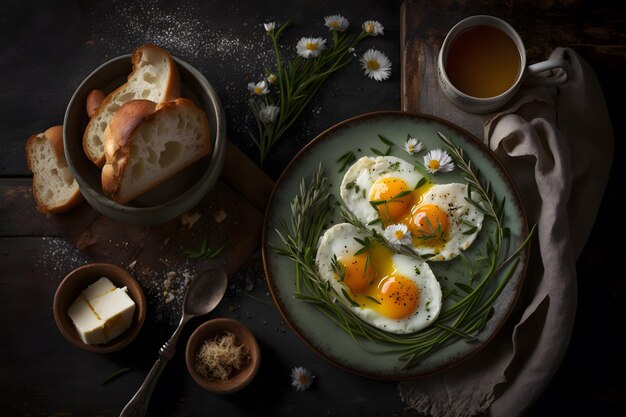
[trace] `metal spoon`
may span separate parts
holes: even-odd
[[[146,414],[150,398],[160,375],[168,362],[174,355],[178,338],[184,326],[191,318],[209,313],[219,304],[226,290],[227,284],[227,274],[221,269],[215,268],[207,271],[194,279],[186,290],[183,303],[183,313],[179,325],[169,340],[159,349],[159,357],[137,392],[120,413],[120,417],[140,417]]]

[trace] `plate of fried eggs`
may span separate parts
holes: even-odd
[[[286,322],[309,347],[334,364],[353,373],[374,378],[399,380],[410,379],[440,372],[470,357],[495,336],[513,309],[523,282],[529,254],[526,248],[504,288],[496,288],[498,280],[485,284],[484,292],[494,292],[492,313],[483,328],[470,340],[461,338],[442,343],[410,367],[406,367],[393,345],[351,335],[314,305],[296,297],[295,266],[293,261],[274,250],[281,244],[277,229],[291,221],[291,204],[300,191],[301,180],[310,178],[322,162],[336,210],[332,210],[316,244],[311,244],[315,269],[321,282],[326,283],[340,303],[359,321],[395,338],[426,334],[438,325],[439,316],[462,297],[461,290],[475,286],[475,271],[467,265],[485,258],[496,224],[485,215],[485,209],[475,202],[480,200],[461,171],[443,157],[435,162],[448,165],[429,169],[424,157],[429,151],[440,152],[443,147],[438,133],[445,135],[490,183],[491,190],[505,203],[502,220],[513,248],[519,246],[528,236],[528,226],[522,202],[513,180],[494,154],[476,138],[449,122],[426,115],[391,111],[370,113],[347,120],[325,131],[309,143],[290,163],[277,182],[266,212],[262,250],[267,282],[274,300]],[[341,215],[341,207],[349,211],[366,230],[346,221]],[[394,250],[395,245],[401,245],[405,251]],[[371,236],[385,237],[378,241]]]

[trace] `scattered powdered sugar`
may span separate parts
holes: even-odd
[[[275,62],[273,49],[260,20],[258,25],[252,25],[247,22],[240,22],[236,28],[214,18],[205,17],[206,8],[199,10],[197,5],[164,5],[151,0],[140,2],[116,2],[115,13],[101,13],[97,6],[91,13],[101,15],[92,31],[91,45],[111,56],[132,52],[136,47],[144,43],[149,43],[162,47],[174,55],[188,62],[205,75],[219,95],[227,115],[227,126],[231,135],[248,138],[248,129],[254,125],[254,120],[249,114],[247,103],[249,96],[246,86],[247,82],[261,79],[265,68],[271,68]],[[116,33],[115,38],[116,44],[111,45],[111,39],[106,38],[108,33]],[[237,9],[228,12],[236,15]]]
[[[232,21],[243,14],[236,2],[221,5],[164,3],[153,0],[139,2],[115,2],[114,13],[109,10],[110,5],[96,4],[89,10],[89,20],[95,22],[84,42],[107,58],[129,53],[142,44],[149,43],[159,46],[194,66],[207,78],[219,96],[225,111],[228,137],[245,153],[256,156],[255,146],[250,139],[250,133],[256,134],[256,123],[248,106],[250,95],[246,87],[248,82],[259,82],[265,75],[265,70],[273,70],[276,62],[275,52],[262,24],[268,19],[258,15],[251,18],[248,10],[245,14],[251,21],[241,20],[233,27]],[[313,101],[290,133],[295,141],[305,143],[319,130],[316,122],[321,112],[321,107]],[[290,60],[295,55],[295,43],[301,32],[288,30],[279,47],[284,61]],[[217,13],[225,17],[218,19]],[[282,20],[274,15],[273,19]]]
[[[35,266],[38,270],[42,271],[45,278],[50,279],[60,279],[74,269],[88,262],[87,258],[82,253],[77,250],[73,244],[60,238],[48,237],[43,237],[43,253],[39,256]]]
[[[161,272],[156,272],[151,268],[137,263],[132,269],[128,268],[143,287],[146,297],[154,312],[155,321],[159,322],[163,322],[171,328],[175,327],[178,323],[182,309],[183,301],[185,292],[191,282],[197,274],[194,269],[187,267],[182,267]]]
[[[138,261],[133,261],[126,266],[122,265],[138,280],[144,291],[148,303],[154,313],[155,322],[163,322],[170,327],[175,327],[178,323],[182,309],[182,302],[185,291],[193,279],[197,274],[194,268],[186,264],[187,260],[181,265],[171,265],[166,271],[158,272]],[[43,250],[38,259],[35,266],[37,270],[41,271],[44,277],[51,280],[60,280],[71,271],[92,261],[75,247],[72,243],[60,238],[43,237]],[[120,242],[120,245],[128,246],[128,242]]]

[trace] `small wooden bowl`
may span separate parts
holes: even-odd
[[[260,350],[257,342],[252,332],[242,323],[234,319],[218,318],[206,322],[199,326],[192,334],[187,342],[186,351],[186,362],[187,368],[195,382],[207,391],[217,394],[229,394],[241,390],[249,384],[257,373],[260,363]],[[205,377],[195,370],[196,355],[205,340],[214,340],[215,337],[226,331],[230,331],[235,335],[238,342],[244,345],[248,348],[250,359],[247,364],[228,379],[224,381],[217,379],[210,379]]]
[[[60,331],[67,340],[77,347],[84,350],[97,353],[108,353],[120,350],[129,344],[139,333],[144,323],[146,312],[146,299],[141,286],[126,270],[116,265],[104,263],[94,263],[84,265],[70,272],[59,285],[54,296],[53,311],[55,322]],[[82,291],[102,277],[106,277],[117,287],[127,287],[129,295],[136,305],[132,326],[119,336],[105,344],[93,345],[85,344],[79,337],[76,329],[68,313],[68,309]]]

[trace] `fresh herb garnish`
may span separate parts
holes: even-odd
[[[290,20],[280,25],[274,25],[270,28],[266,28],[267,35],[270,38],[275,56],[275,64],[266,69],[266,77],[256,85],[264,87],[257,91],[252,89],[253,96],[248,102],[256,123],[256,132],[249,131],[250,137],[259,149],[261,165],[270,151],[296,121],[324,83],[330,76],[350,63],[354,58],[353,51],[365,38],[379,34],[363,30],[353,33],[345,31],[332,30],[332,42],[324,45],[316,44],[317,53],[311,56],[298,55],[290,59],[286,58],[284,52],[291,49],[283,48],[280,43],[283,33],[291,24]],[[315,42],[327,42],[319,38],[315,38]],[[300,42],[307,41],[303,37]]]
[[[321,165],[310,182],[302,181],[299,194],[295,197],[291,207],[291,222],[289,226],[283,221],[277,232],[283,245],[274,248],[278,254],[288,257],[296,263],[296,297],[317,307],[335,324],[356,340],[364,339],[390,345],[390,352],[399,353],[405,368],[413,367],[424,357],[437,348],[458,339],[473,339],[485,326],[494,313],[493,305],[515,271],[519,262],[518,258],[526,248],[535,232],[534,225],[519,247],[512,251],[508,249],[510,233],[503,225],[504,213],[504,199],[498,201],[488,182],[483,183],[469,161],[465,160],[461,149],[452,144],[445,136],[439,134],[455,163],[464,175],[469,187],[467,199],[485,215],[485,220],[495,222],[494,236],[489,236],[486,240],[485,265],[472,264],[471,276],[473,286],[458,282],[454,285],[466,294],[460,295],[453,289],[444,289],[444,295],[454,302],[445,306],[432,326],[415,334],[399,335],[385,332],[359,319],[348,307],[359,306],[342,287],[340,294],[326,281],[321,278],[315,266],[315,248],[327,222],[332,202],[332,196],[328,190],[328,182]],[[364,247],[374,242],[381,244],[395,252],[419,258],[410,247],[391,245],[376,229],[364,224],[343,205],[341,214],[343,220],[356,226],[367,238],[360,239]],[[495,287],[487,292],[487,285],[493,281]],[[436,254],[421,255],[421,259],[428,259]],[[478,199],[472,199],[472,191],[477,192]],[[371,204],[376,207],[385,201]]]
[[[131,370],[131,368],[126,367],[128,368],[123,368],[116,371],[111,374],[101,381],[101,385],[105,385],[114,380],[123,374]]]
[[[383,199],[375,200],[369,202],[371,206],[376,210],[379,206],[384,204],[384,213],[388,222],[393,220],[391,216],[388,211],[388,204],[389,204],[412,193],[412,190],[405,190],[399,192],[390,199],[388,200]]]
[[[387,145],[387,148],[384,152],[379,150],[375,148],[370,148],[371,151],[378,156],[389,156],[391,153],[394,143],[389,140],[383,136],[382,135],[378,135],[379,140],[384,144]],[[398,166],[399,168],[399,163]]]
[[[337,159],[336,163],[341,163],[341,165],[338,171],[340,173],[344,171],[348,165],[349,165],[356,160],[356,158],[353,152],[349,151],[341,156],[339,159]]]
[[[333,271],[337,276],[339,280],[339,281],[343,282],[345,278],[346,267],[338,261],[337,257],[334,254],[333,257],[331,261],[331,264]]]
[[[388,171],[391,172],[395,172],[399,171],[400,167],[400,163],[398,160],[397,162],[391,163],[388,168]]]
[[[427,181],[426,177],[422,177],[418,182],[414,188],[414,190],[416,190],[423,186],[428,180]]]
[[[227,245],[227,241],[222,244],[216,248],[212,248],[208,247],[208,241],[206,237],[205,237],[200,247],[196,250],[184,250],[183,253],[187,258],[197,260],[201,260],[214,258],[221,254],[221,253]]]

